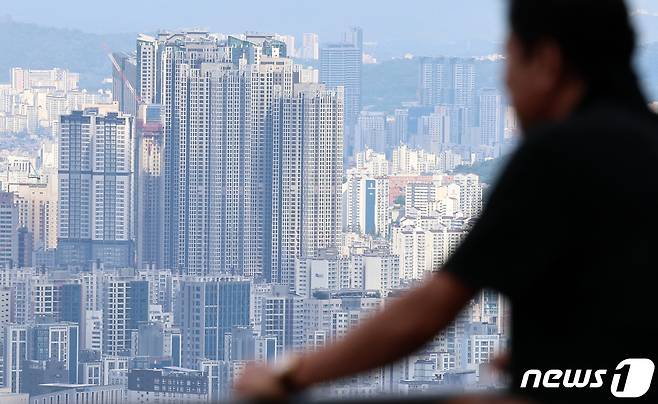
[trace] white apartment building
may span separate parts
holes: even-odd
[[[303,33],[303,39],[301,53],[301,58],[306,59],[314,60],[318,60],[320,56],[319,39],[318,35],[314,33]]]
[[[390,175],[390,163],[387,159],[385,154],[378,153],[370,149],[368,149],[362,152],[356,154],[356,172],[373,177],[385,177]]]
[[[389,234],[390,215],[389,206],[389,182],[388,177],[379,177],[375,178],[361,175],[357,173],[348,173],[347,181],[343,185],[343,227],[344,231],[382,238],[387,238]]]
[[[103,350],[103,311],[99,310],[85,310],[83,313],[83,322],[81,330],[81,347],[86,350],[92,350],[100,352]]]
[[[271,336],[276,337],[277,343],[276,348],[278,352],[291,351],[296,351],[302,349],[304,344],[304,310],[303,299],[298,295],[286,293],[275,293],[270,295],[264,296],[262,303],[263,310],[261,336]]]
[[[290,59],[284,56],[274,36],[249,34],[241,38],[229,37],[227,41],[205,32],[183,32],[155,39],[139,38],[145,54],[138,56],[138,75],[144,89],[150,88],[151,64],[162,71],[162,81],[155,84],[161,96],[164,137],[173,140],[165,145],[164,158],[172,163],[164,166],[164,265],[184,274],[201,275],[213,272],[230,272],[248,276],[260,275],[274,282],[294,285],[294,259],[303,254],[312,254],[314,250],[336,246],[339,232],[337,221],[340,216],[340,181],[342,174],[343,104],[341,91],[327,91],[323,86],[309,84]]]
[[[312,85],[295,85],[294,94],[288,99],[283,99],[274,105],[274,116],[281,116],[281,120],[275,119],[273,132],[272,177],[271,259],[264,262],[272,268],[270,280],[294,286],[294,271],[295,259],[301,256],[314,256],[318,250],[337,247],[341,228],[341,192],[343,169],[342,159],[343,131],[343,104],[341,91],[327,91],[324,86]]]
[[[57,232],[58,202],[57,181],[56,176],[48,176],[45,182],[27,182],[23,183],[9,184],[9,190],[15,194],[15,200],[18,207],[19,227],[25,227],[30,232],[33,238],[33,247],[35,250],[42,249],[47,250],[57,248]]]
[[[71,91],[78,88],[80,77],[79,73],[73,73],[67,70],[57,68],[50,70],[40,70],[26,69],[18,67],[11,69],[11,74],[12,88],[19,91],[29,90],[36,87],[51,87],[59,91]]]
[[[459,185],[460,189],[460,209],[466,217],[478,217],[480,214],[483,207],[483,185],[477,175],[471,174],[466,175],[458,175],[454,176],[453,180],[455,184]]]
[[[100,114],[98,108],[91,108],[84,111],[74,111],[71,115],[61,116],[61,132],[59,142],[59,196],[58,257],[62,265],[89,268],[98,258],[106,267],[131,267],[134,234],[132,198],[133,186],[133,118],[116,112]]]
[[[341,256],[335,251],[322,251],[320,255],[312,258],[301,258],[296,261],[296,275],[295,290],[298,295],[309,298],[317,291],[323,292],[350,289],[365,291],[377,291],[381,296],[385,296],[400,286],[399,258],[385,250],[370,249],[362,252],[354,252],[347,256]]]
[[[4,380],[5,386],[9,388],[12,393],[20,393],[21,380],[23,375],[23,361],[28,358],[28,326],[24,325],[9,325],[3,329],[4,337]]]
[[[125,277],[110,275],[106,275],[103,281],[103,294],[102,327],[103,332],[102,339],[103,348],[102,351],[104,355],[113,356],[121,356],[130,351],[131,345],[130,335],[127,331],[129,327],[129,301],[130,279]],[[87,312],[91,317],[87,330],[92,335],[86,334],[88,341],[92,346],[95,345],[97,340],[94,335],[94,328],[98,321],[97,314]]]
[[[392,175],[409,176],[416,176],[425,173],[431,173],[436,171],[439,167],[439,159],[435,154],[429,153],[424,150],[415,150],[404,144],[393,150],[391,173]]]
[[[443,265],[460,244],[466,233],[458,229],[450,229],[442,225],[425,228],[421,225],[412,223],[402,227],[394,226],[392,236],[392,252],[399,257],[399,265],[400,277],[405,280],[414,280],[423,279],[427,273],[437,270]]]

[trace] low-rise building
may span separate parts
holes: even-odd
[[[208,380],[203,371],[176,367],[166,367],[162,369],[136,369],[129,372],[128,379],[128,402],[137,404],[142,403],[196,403],[208,400]]]

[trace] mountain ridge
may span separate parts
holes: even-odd
[[[109,87],[102,80],[111,76],[111,64],[107,57],[108,52],[125,51],[134,51],[137,33],[111,34],[93,34],[74,29],[55,28],[29,23],[18,22],[9,17],[0,17],[0,64],[0,82],[9,82],[11,67],[20,67],[37,69],[66,68],[81,75],[81,86],[90,90]],[[377,109],[388,110],[395,107],[399,101],[409,101],[413,99],[418,72],[415,60],[391,59],[376,65],[364,65],[364,105]],[[638,67],[649,96],[652,100],[658,100],[658,42],[640,47]],[[382,78],[397,78],[392,86]],[[500,69],[485,71],[487,75],[497,74]],[[484,78],[480,80],[497,81],[492,77]]]

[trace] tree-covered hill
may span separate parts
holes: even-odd
[[[91,89],[96,89],[102,87],[102,80],[111,75],[111,65],[107,56],[108,51],[122,51],[134,49],[136,34],[123,34],[101,35],[85,33],[79,31],[45,27],[13,21],[11,18],[5,17],[0,20],[0,82],[8,82],[10,78],[10,69],[15,66],[38,69],[46,69],[57,67],[67,68],[81,74],[81,86]]]

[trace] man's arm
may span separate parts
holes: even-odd
[[[299,358],[299,362],[286,377],[295,389],[304,389],[312,385],[366,371],[400,359],[418,349],[449,324],[472,297],[475,292],[451,274],[438,272],[421,286],[407,293],[391,304],[384,310],[354,329],[343,339],[317,352],[308,354]],[[235,384],[239,395],[251,398],[278,396],[285,390],[279,383],[272,371],[264,368],[252,368]]]

